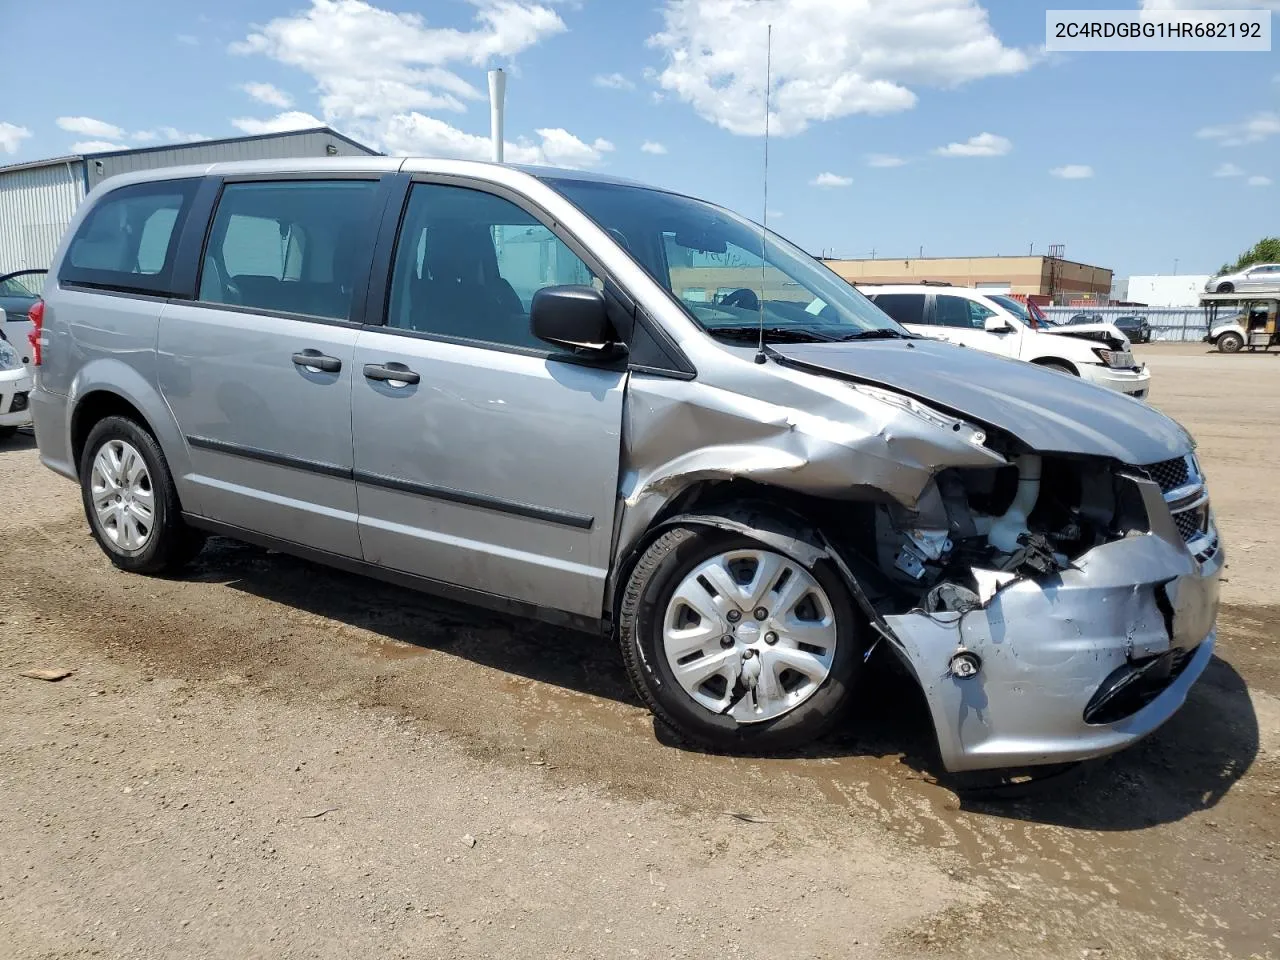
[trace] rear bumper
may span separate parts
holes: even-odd
[[[70,424],[68,414],[68,397],[35,388],[30,395],[31,415],[41,462],[54,471],[70,479],[76,479],[76,470],[71,451],[70,436]]]
[[[1077,559],[1075,567],[1039,580],[1021,579],[1006,586],[983,607],[963,613],[927,614],[921,611],[885,618],[923,689],[932,716],[944,765],[951,771],[1020,767],[1084,760],[1120,750],[1154,731],[1177,711],[1213,655],[1219,578],[1225,555],[1221,549],[1201,563],[1183,546],[1149,533],[1102,545]],[[1126,708],[1124,701],[1112,702],[1111,722],[1086,723],[1085,714],[1126,670],[1162,656],[1178,663],[1174,675]],[[962,680],[948,675],[948,660],[962,647],[981,659],[979,674]]]
[[[1145,399],[1149,393],[1151,376],[1149,369],[1144,365],[1139,370],[1127,369],[1114,369],[1101,364],[1081,364],[1080,369],[1080,377],[1094,383],[1139,399]]]

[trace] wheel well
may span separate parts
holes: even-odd
[[[1064,359],[1051,357],[1032,359],[1030,362],[1036,365],[1045,366],[1062,367],[1067,369],[1074,375],[1079,376],[1079,369],[1072,363]]]
[[[142,413],[131,403],[119,395],[108,391],[94,391],[87,394],[77,403],[72,417],[71,436],[73,463],[78,471],[80,461],[87,438],[95,425],[108,416],[120,416],[129,418],[154,436],[154,432]]]
[[[805,523],[842,541],[868,546],[874,539],[873,503],[869,500],[835,500],[802,494],[782,488],[743,479],[695,481],[672,498],[637,539],[622,560],[612,582],[610,611],[615,623],[624,587],[635,565],[646,550],[662,533],[661,526],[670,519],[694,510],[707,511],[717,507],[748,502],[770,512]]]

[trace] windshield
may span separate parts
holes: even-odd
[[[766,341],[785,342],[912,336],[843,279],[791,244],[770,232],[762,258],[763,228],[724,209],[694,199],[642,187],[550,178],[548,182],[612,235],[660,283],[675,295],[691,317],[711,335],[727,339],[754,340],[762,312]]]
[[[47,271],[27,271],[11,274],[0,277],[0,296],[38,299],[42,288]]]
[[[1033,329],[1039,326],[1061,326],[1061,323],[1050,319],[1033,303],[1028,304],[1006,295],[994,294],[987,294],[988,298],[1011,312]]]

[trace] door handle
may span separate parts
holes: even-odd
[[[414,385],[420,382],[420,375],[403,364],[393,362],[384,365],[376,364],[366,364],[363,369],[364,377],[370,380],[385,382],[394,385]]]
[[[292,362],[296,365],[305,367],[316,371],[328,373],[335,373],[341,370],[341,361],[337,358],[324,355],[317,350],[309,348],[292,354]]]

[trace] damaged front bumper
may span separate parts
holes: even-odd
[[[1020,579],[1005,585],[981,607],[961,613],[915,611],[883,618],[898,648],[916,674],[929,705],[944,766],[953,772],[1077,761],[1112,753],[1151,733],[1177,711],[1213,654],[1222,548],[1195,557],[1179,539],[1149,533],[1104,544],[1078,557],[1070,569],[1035,579]],[[969,677],[954,676],[948,666],[957,652],[971,652],[981,666]]]

